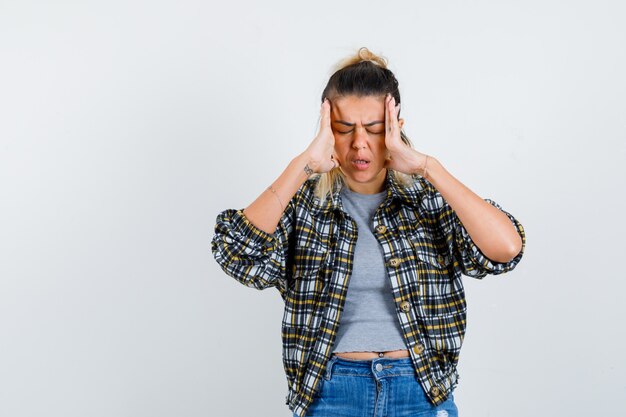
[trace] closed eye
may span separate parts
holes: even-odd
[[[337,133],[342,134],[348,134],[353,132],[355,130],[354,129],[347,131],[343,131],[337,130]],[[377,132],[366,130],[368,133],[378,135],[378,134],[382,134],[384,133],[384,129],[383,131],[375,131]]]

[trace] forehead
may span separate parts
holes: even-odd
[[[350,122],[360,121],[365,122],[369,122],[375,119],[384,119],[384,96],[344,96],[336,98],[332,101],[331,112],[332,119],[339,119]]]

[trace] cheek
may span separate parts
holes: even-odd
[[[376,147],[376,156],[379,157],[377,158],[382,160],[386,159],[388,151],[384,143]]]
[[[335,141],[334,150],[336,154],[337,154],[339,158],[341,158],[345,155],[346,151],[347,153],[346,146],[336,139]]]

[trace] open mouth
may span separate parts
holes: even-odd
[[[370,163],[370,161],[362,159],[354,159],[356,160],[352,160],[352,165],[358,169],[362,170],[367,169]]]

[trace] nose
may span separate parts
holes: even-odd
[[[367,144],[367,133],[364,127],[355,126],[355,129],[353,137],[352,146],[355,149],[365,148]]]

